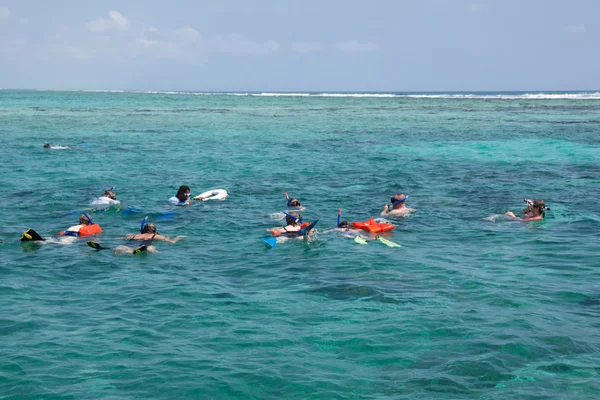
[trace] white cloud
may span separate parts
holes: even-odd
[[[355,40],[351,40],[349,41],[336,42],[336,48],[341,51],[348,52],[362,52],[375,51],[379,49],[379,44],[370,42],[366,43],[362,43]]]
[[[279,49],[279,43],[273,40],[269,40],[265,42],[256,42],[249,40],[242,35],[236,34],[231,34],[227,35],[218,35],[213,41],[214,51],[237,55],[260,54],[266,54],[278,51]]]
[[[4,18],[8,18],[10,15],[10,10],[6,7],[0,7],[0,19]]]
[[[481,11],[482,8],[480,4],[472,4],[471,7],[471,12],[477,12]]]
[[[581,24],[577,24],[575,25],[571,25],[563,27],[562,31],[568,33],[576,33],[585,32],[586,28],[585,29],[585,25]]]
[[[308,53],[319,52],[322,50],[321,44],[318,42],[296,42],[292,44],[293,51],[304,54]]]
[[[178,40],[185,42],[192,43],[201,40],[202,36],[199,31],[193,28],[189,27],[185,27],[176,30],[175,34]]]
[[[110,11],[108,14],[108,18],[99,17],[94,20],[90,21],[86,24],[87,28],[92,32],[98,33],[102,33],[112,31],[123,31],[129,28],[129,20],[117,11]]]

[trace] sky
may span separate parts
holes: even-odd
[[[108,90],[308,92],[489,91],[600,90],[600,1],[594,0],[296,0],[178,0],[162,1],[136,0],[118,1],[58,0],[54,1],[0,0],[0,88],[62,89],[67,90]]]

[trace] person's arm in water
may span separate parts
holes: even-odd
[[[388,212],[389,206],[390,205],[386,204],[385,205],[380,215],[380,216],[384,217],[386,216]]]
[[[526,222],[531,221],[535,221],[542,220],[544,216],[538,215],[539,216],[526,217],[522,218],[515,215],[512,211],[508,211],[505,215],[507,217],[514,220],[518,221],[522,221]]]
[[[170,238],[167,236],[157,234],[154,238],[154,240],[159,240],[171,243],[175,243],[181,239],[182,239],[188,236],[182,236],[182,235],[174,237],[175,238]]]

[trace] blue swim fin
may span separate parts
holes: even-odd
[[[261,238],[262,242],[263,241],[272,248],[275,247],[276,243],[277,243],[277,239],[275,238]]]
[[[316,220],[313,222],[305,228],[300,231],[301,234],[306,235],[311,231],[318,222],[320,220]]]

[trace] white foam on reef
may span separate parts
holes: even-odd
[[[354,93],[332,92],[205,92],[183,91],[136,91],[114,90],[110,89],[104,90],[74,90],[78,92],[109,93],[128,93],[170,95],[215,96],[240,96],[263,97],[322,97],[345,98],[403,98],[426,99],[455,99],[459,100],[464,99],[515,100],[600,100],[600,92],[583,91],[579,92],[534,92],[530,93],[524,92],[474,92],[420,93],[415,92],[381,93]]]
[[[259,93],[261,94],[254,93],[249,94],[252,96],[274,97],[308,97],[312,94],[308,93]]]
[[[81,92],[104,93],[123,93],[127,92],[125,90],[111,89],[98,89],[96,90],[81,90]]]
[[[398,95],[398,97],[434,99],[486,99],[509,100],[560,100],[564,99],[571,100],[600,100],[600,92],[586,92],[584,93],[539,93],[507,94],[479,94],[475,93],[471,94],[414,94]]]

